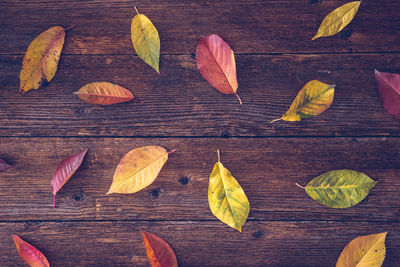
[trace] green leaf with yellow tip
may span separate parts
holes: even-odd
[[[210,176],[208,194],[209,205],[212,212],[218,219],[237,230],[241,232],[242,227],[246,221],[250,210],[250,204],[241,186],[232,175],[230,171],[224,167],[220,161],[219,150],[218,151],[218,161],[214,166],[213,170]]]
[[[313,199],[317,201],[321,204],[333,208],[346,208],[354,206],[364,199],[369,193],[371,189],[378,183],[365,174],[357,171],[351,170],[343,169],[341,170],[334,170],[323,174],[315,178],[308,183],[306,187],[303,187],[297,184],[301,188],[305,189],[306,193]]]
[[[329,108],[333,102],[335,85],[331,85],[321,82],[317,80],[312,80],[305,85],[300,91],[293,102],[289,109],[282,117],[282,118],[271,121],[271,123],[279,120],[292,121],[300,121],[304,119],[316,116],[320,114]]]
[[[131,25],[131,37],[135,51],[142,60],[152,67],[159,73],[160,42],[159,36],[157,30],[150,20],[144,15],[139,13],[135,7],[137,14],[133,19]]]

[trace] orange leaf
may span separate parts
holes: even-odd
[[[105,105],[109,105],[124,102],[130,101],[134,98],[133,94],[128,90],[118,85],[107,82],[94,82],[88,84],[84,86],[78,91],[73,93],[78,95],[80,99],[88,103],[94,104]]]
[[[44,255],[37,249],[31,245],[24,241],[18,236],[16,235],[12,235],[12,237],[14,241],[20,256],[26,263],[32,267],[48,267],[50,266],[48,261]]]
[[[167,242],[154,234],[142,230],[142,234],[144,241],[147,256],[150,262],[153,267],[178,267],[177,259],[173,250]]]
[[[202,38],[199,43],[196,50],[196,61],[198,70],[202,75],[211,85],[224,94],[235,94],[238,98],[241,104],[242,104],[241,100],[236,92],[238,87],[238,84],[236,74],[236,67],[234,53],[230,47],[222,38],[214,34]]]

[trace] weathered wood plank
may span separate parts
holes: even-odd
[[[289,55],[283,56],[249,55],[237,56],[239,88],[238,92],[245,103],[240,106],[235,96],[222,94],[210,86],[197,71],[194,58],[190,56],[162,56],[161,75],[158,75],[135,56],[65,56],[61,58],[60,68],[52,83],[44,89],[29,92],[22,96],[18,95],[21,56],[0,56],[0,68],[6,70],[0,76],[2,87],[0,91],[0,136],[166,136],[343,136],[400,135],[400,123],[391,117],[384,109],[378,94],[374,77],[374,68],[384,71],[400,72],[400,55]],[[337,84],[333,106],[324,114],[300,123],[277,122],[271,125],[269,121],[279,117],[286,111],[302,86],[311,79],[318,79],[325,82]],[[132,90],[135,96],[144,101],[142,104],[133,102],[104,107],[87,104],[71,93],[87,83],[102,80],[116,83]]]
[[[0,4],[0,24],[2,24],[0,54],[23,54],[30,41],[42,31],[54,25],[69,26],[75,24],[75,28],[68,32],[64,53],[69,54],[134,54],[130,36],[130,23],[135,13],[134,5],[138,6],[139,10],[150,18],[158,29],[161,40],[161,53],[166,54],[193,54],[200,37],[215,32],[228,41],[236,53],[243,53],[354,52],[393,51],[400,52],[400,19],[398,15],[400,4],[398,0],[376,0],[364,1],[355,19],[349,27],[334,37],[311,41],[324,17],[334,9],[349,1],[343,0],[327,0],[321,1],[311,0],[284,0],[274,1],[254,0],[232,1],[200,1],[196,0],[182,1],[172,1],[160,0],[154,1],[138,0],[134,2],[127,0],[112,1],[50,0],[42,1],[2,0]]]
[[[243,187],[249,199],[251,206],[249,218],[253,220],[347,220],[370,221],[400,221],[400,182],[398,178],[400,174],[400,138],[310,138],[198,139],[105,138],[1,138],[1,157],[16,166],[0,174],[0,220],[6,221],[25,220],[126,220],[217,220],[210,211],[207,198],[208,178],[213,166],[217,159],[216,150],[220,148],[222,161]],[[354,169],[365,173],[379,182],[366,199],[356,206],[348,209],[334,209],[325,207],[308,197],[302,189],[295,186],[296,182],[304,185],[313,178],[327,171],[344,168]],[[140,192],[130,195],[105,195],[112,181],[112,176],[119,161],[128,150],[145,145],[162,145],[168,150],[176,149],[153,184]],[[50,188],[50,181],[57,166],[62,159],[85,148],[90,149],[82,166],[74,176],[57,195],[57,208],[53,209]]]
[[[399,266],[400,258],[400,245],[398,241],[400,237],[400,223],[321,222],[246,222],[242,234],[218,222],[50,222],[28,223],[0,223],[0,246],[2,250],[0,261],[0,266],[10,266],[23,265],[9,234],[16,233],[39,248],[47,257],[52,266],[150,266],[146,257],[140,229],[155,233],[168,241],[174,249],[180,266],[292,266],[301,267],[334,266],[336,261],[345,245],[357,236],[389,231],[386,242],[387,254],[383,267]]]

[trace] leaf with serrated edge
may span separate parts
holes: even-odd
[[[137,192],[150,185],[155,180],[168,158],[168,154],[172,152],[167,152],[162,146],[146,146],[144,147],[136,148],[127,153],[121,160],[115,171],[112,184],[107,194],[115,193],[128,194]]]
[[[238,87],[236,72],[236,67],[234,53],[230,47],[219,35],[214,34],[205,37],[201,39],[196,49],[196,61],[197,67],[202,76],[216,89],[225,94],[235,94],[242,105],[240,97],[236,92]]]
[[[312,39],[312,41],[320,37],[324,37],[331,36],[339,32],[351,22],[355,16],[359,8],[361,1],[353,1],[355,2],[350,2],[339,7],[330,13],[326,16],[321,24],[317,33]]]
[[[55,26],[38,35],[29,45],[23,60],[23,62],[20,74],[20,94],[24,93],[32,89],[39,89],[51,81],[57,70],[61,52],[64,44],[65,36],[65,29],[59,26]]]
[[[363,236],[357,237],[347,244],[340,255],[336,264],[336,267],[379,267],[383,264],[385,257],[386,252],[385,243],[387,232]]]
[[[142,235],[144,242],[147,256],[152,266],[153,267],[178,267],[176,256],[173,250],[169,244],[164,240],[156,235],[143,230],[142,231]]]
[[[88,103],[94,104],[105,105],[109,105],[124,102],[130,101],[134,98],[133,94],[128,90],[118,85],[107,82],[93,82],[86,85],[79,89],[79,91],[73,93],[78,95],[80,99]]]
[[[152,67],[159,73],[160,42],[159,36],[157,30],[150,20],[144,15],[139,13],[135,7],[137,14],[132,20],[131,27],[131,37],[135,51],[142,60]]]
[[[72,176],[80,166],[88,150],[89,149],[86,149],[65,159],[60,162],[55,172],[51,182],[51,190],[54,196],[54,208],[56,205],[56,194]]]
[[[346,208],[354,206],[364,199],[369,193],[371,189],[378,183],[365,174],[357,171],[344,169],[341,170],[334,170],[323,174],[315,178],[308,183],[306,187],[298,186],[305,189],[306,193],[313,199],[326,206],[334,208]]]
[[[0,171],[3,171],[7,169],[12,167],[12,165],[11,165],[4,160],[0,158]]]
[[[15,244],[19,254],[22,259],[31,267],[48,267],[50,266],[48,261],[44,255],[36,248],[23,240],[20,237],[16,235],[12,235]]]
[[[375,78],[378,85],[379,93],[383,103],[385,110],[396,119],[400,119],[400,74],[390,73],[384,72],[380,72],[377,70],[375,70]]]
[[[213,214],[220,220],[235,229],[241,232],[242,227],[246,221],[250,210],[250,205],[246,195],[245,195],[244,191],[240,185],[232,175],[230,171],[224,167],[220,161],[219,150],[218,151],[218,161],[214,166],[213,170],[210,176],[208,194],[208,199],[210,208]]]

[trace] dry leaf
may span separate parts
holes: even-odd
[[[80,166],[88,150],[89,149],[86,149],[61,161],[56,170],[51,182],[51,190],[54,196],[54,209],[56,206],[56,194],[72,176]]]
[[[147,232],[142,230],[142,234],[146,250],[147,256],[152,266],[153,267],[178,267],[177,259],[173,250],[167,242],[154,234]]]
[[[325,173],[315,178],[308,183],[306,187],[298,186],[304,189],[309,196],[323,205],[334,208],[346,208],[354,206],[364,199],[369,193],[371,189],[378,183],[365,174],[357,171],[344,169],[342,170],[336,170]]]
[[[210,176],[208,194],[209,205],[212,212],[218,219],[237,230],[241,232],[242,227],[246,221],[249,213],[250,207],[248,199],[240,185],[232,175],[229,170],[224,167],[220,161],[219,149],[218,152],[218,161],[214,166],[213,170]]]
[[[7,169],[12,167],[12,165],[11,165],[4,160],[0,158],[0,171],[3,171]]]
[[[380,72],[377,70],[375,70],[375,78],[378,85],[380,96],[383,102],[384,107],[387,112],[397,119],[400,119],[400,74]]]
[[[115,171],[112,184],[107,194],[116,193],[120,193],[125,194],[134,193],[150,185],[155,180],[164,164],[165,164],[168,158],[168,154],[174,151],[168,152],[162,147],[158,146],[146,146],[144,147],[136,148],[127,153],[121,160]]]
[[[235,94],[239,100],[240,104],[242,104],[240,97],[236,92],[238,87],[238,84],[236,74],[236,67],[234,53],[230,47],[222,38],[214,34],[202,38],[199,43],[196,50],[196,62],[198,70],[202,75],[211,85],[224,94]]]
[[[94,104],[105,105],[109,105],[124,102],[131,101],[134,97],[130,91],[118,85],[107,82],[94,82],[85,85],[78,91],[73,93],[78,95],[80,99],[88,103]]]
[[[59,26],[55,26],[39,34],[30,44],[24,57],[22,67],[20,74],[20,94],[24,93],[32,89],[38,89],[48,84],[52,79],[56,73],[61,53],[64,43],[65,35],[65,31],[72,27],[65,29]]]
[[[320,114],[329,108],[333,102],[335,85],[329,85],[321,82],[317,80],[314,80],[309,82],[302,88],[298,94],[287,112],[281,118],[271,121],[271,123],[277,121],[281,120],[290,121],[300,121],[303,119],[309,118]]]
[[[144,15],[139,13],[135,6],[137,14],[133,19],[131,25],[131,37],[135,51],[142,60],[152,67],[159,73],[160,42],[159,36],[157,30],[150,20]]]
[[[20,256],[29,266],[34,267],[48,267],[50,266],[48,261],[44,255],[36,248],[24,241],[18,236],[16,235],[12,235],[12,237],[14,241]]]
[[[382,233],[364,236],[360,236],[354,239],[349,243],[346,246],[343,250],[336,264],[336,267],[381,267],[385,258],[386,251],[385,244],[385,240],[387,232]]]
[[[314,40],[320,37],[324,37],[331,36],[339,32],[351,22],[355,16],[359,8],[361,1],[353,1],[355,2],[350,2],[341,6],[330,13],[326,16],[321,24],[317,33],[311,40]]]

